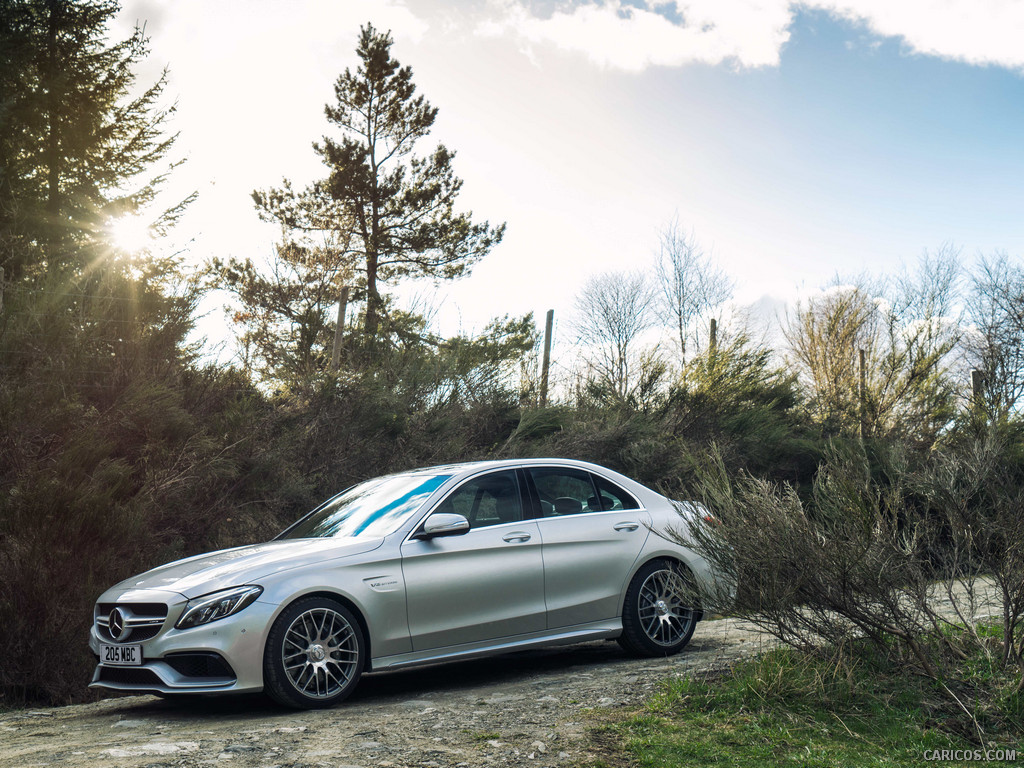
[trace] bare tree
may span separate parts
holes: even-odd
[[[864,349],[872,359],[878,346],[879,332],[878,315],[872,299],[873,289],[864,281],[854,285],[834,284],[806,302],[798,305],[784,332],[789,345],[790,360],[809,391],[808,405],[812,417],[828,433],[839,433],[853,430],[858,422],[858,350]]]
[[[888,295],[888,311],[884,313],[885,327],[884,345],[871,378],[871,414],[881,431],[919,437],[931,442],[955,416],[956,386],[953,370],[962,339],[961,281],[963,275],[960,250],[947,243],[934,253],[924,252],[915,270],[898,277]]]
[[[732,297],[733,283],[710,259],[698,242],[693,231],[685,231],[677,219],[672,219],[660,233],[659,254],[657,269],[662,301],[675,326],[681,359],[685,363],[688,349],[699,343],[698,320],[715,310]]]
[[[981,370],[984,378],[984,402],[992,416],[1002,420],[1013,410],[1024,394],[1024,270],[1003,252],[983,259],[972,276],[972,289],[968,304],[968,313],[974,332],[968,335],[968,350],[974,366]]]
[[[649,354],[645,360],[639,348],[641,335],[655,325],[654,311],[657,295],[646,276],[639,272],[602,273],[589,279],[575,301],[576,314],[574,327],[593,381],[610,390],[619,398],[626,399],[641,381],[636,374],[657,366]]]
[[[959,277],[958,252],[947,246],[934,255],[925,254],[916,272],[902,276],[888,285],[860,278],[848,285],[834,284],[819,295],[798,306],[785,331],[792,362],[812,394],[808,402],[813,418],[830,434],[854,432],[859,426],[866,434],[903,434],[930,442],[955,415],[955,386],[949,370],[953,351],[960,342],[960,322],[956,310]],[[863,397],[860,393],[861,382],[860,351],[864,352]]]

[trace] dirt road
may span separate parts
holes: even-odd
[[[409,671],[366,675],[349,701],[332,710],[306,712],[284,711],[258,696],[171,703],[152,696],[120,697],[91,704],[0,714],[0,767],[71,766],[170,768],[207,766],[305,768],[397,767],[555,766],[586,757],[586,730],[593,725],[594,710],[634,705],[649,696],[666,677],[722,668],[763,648],[768,641],[739,620],[702,621],[687,649],[674,658],[636,660],[625,655],[614,642],[588,643]]]

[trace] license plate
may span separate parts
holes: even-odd
[[[100,664],[107,666],[137,666],[143,664],[141,645],[110,645],[100,644]]]

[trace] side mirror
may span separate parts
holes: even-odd
[[[464,534],[470,530],[469,522],[463,515],[437,512],[428,516],[416,538],[429,540],[436,537],[460,535]]]

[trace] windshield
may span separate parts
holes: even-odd
[[[416,511],[431,493],[443,484],[451,475],[427,475],[417,474],[392,475],[367,481],[352,487],[326,502],[307,516],[279,535],[277,539],[322,538],[332,537],[383,536],[395,531],[409,516]]]

